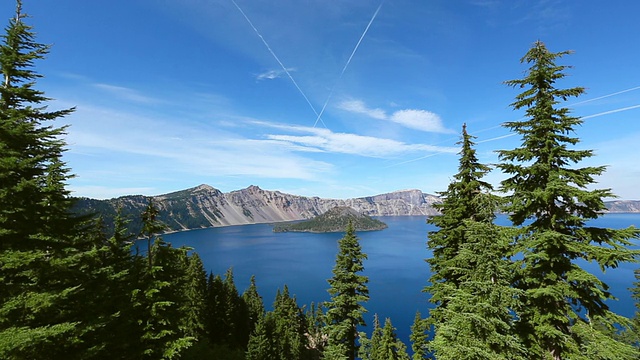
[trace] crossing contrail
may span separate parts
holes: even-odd
[[[373,22],[377,16],[385,0],[383,0],[378,7],[373,15],[370,20],[358,41],[354,48],[352,52],[330,92],[319,114],[317,114],[317,118],[315,122],[313,127],[316,127],[318,121],[322,121],[324,125],[324,123],[321,118],[326,108],[326,107],[332,96],[336,85],[341,79],[349,66],[351,61],[358,49],[360,45],[367,33]]]
[[[590,119],[606,115],[635,109],[640,108],[640,104],[630,106],[611,110],[590,115],[579,117],[581,120]],[[390,165],[385,168],[393,167],[417,161],[421,160],[441,154],[449,152],[439,151],[422,157],[411,159],[401,162]],[[511,137],[518,135],[518,133],[510,133],[508,134],[474,142],[477,144],[491,142]],[[611,96],[636,89],[640,89],[640,87],[638,87],[603,96],[598,98],[592,99],[593,100],[599,99],[605,97]],[[502,126],[495,126],[479,131],[483,131]]]
[[[609,94],[586,100],[571,104],[573,106],[582,104],[594,101],[613,96],[632,91],[640,89],[640,86],[636,86],[638,87],[635,87],[619,91]]]
[[[235,1],[236,0],[231,0],[231,1],[243,16],[263,43],[274,58],[278,63],[297,89],[303,97],[316,116],[320,116],[310,101],[306,95],[297,83],[289,71],[284,65],[261,34],[248,17],[245,13]]]

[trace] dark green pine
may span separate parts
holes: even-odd
[[[577,264],[577,260],[593,261],[603,269],[616,267],[623,262],[632,261],[638,253],[629,249],[631,239],[640,235],[636,228],[614,230],[589,226],[586,221],[597,218],[605,209],[603,198],[615,197],[609,189],[589,190],[596,181],[594,177],[606,171],[604,166],[579,167],[578,163],[593,156],[592,150],[575,149],[580,140],[572,135],[582,123],[581,119],[571,116],[569,109],[558,104],[585,91],[580,87],[562,89],[556,88],[556,82],[564,78],[567,66],[556,64],[559,58],[571,52],[551,53],[543,43],[538,40],[520,61],[531,65],[523,78],[506,82],[506,84],[523,90],[512,104],[513,109],[525,109],[525,120],[504,123],[504,126],[521,136],[521,145],[515,149],[498,151],[501,162],[498,166],[508,177],[502,184],[502,191],[507,192],[508,205],[506,209],[514,225],[521,226],[516,245],[522,257],[514,286],[524,291],[522,307],[519,311],[518,332],[533,357],[558,359],[576,357],[581,353],[581,344],[590,340],[581,337],[572,329],[597,317],[612,318],[607,299],[613,299],[607,285]]]
[[[430,311],[426,322],[434,327],[434,337],[428,344],[428,348],[439,359],[520,359],[523,351],[518,338],[513,335],[513,310],[516,305],[518,292],[510,287],[514,265],[509,259],[511,241],[510,232],[506,229],[492,224],[499,207],[498,198],[491,194],[492,187],[481,179],[490,169],[479,163],[473,146],[472,137],[463,125],[462,133],[459,171],[446,191],[441,193],[444,199],[439,208],[442,214],[430,219],[430,223],[438,226],[437,230],[429,233],[428,245],[434,256],[427,260],[432,268],[431,284],[424,289],[432,295],[430,301],[436,304]]]
[[[74,109],[48,111],[46,104],[49,100],[42,91],[35,89],[37,81],[42,76],[33,70],[35,62],[44,58],[49,50],[48,46],[37,43],[31,27],[24,22],[26,15],[22,13],[21,1],[17,1],[16,13],[7,26],[0,45],[0,169],[0,337],[0,358],[40,358],[72,351],[69,345],[78,339],[84,325],[78,321],[81,316],[73,305],[78,301],[81,284],[75,272],[79,269],[84,249],[76,246],[83,220],[74,218],[69,211],[72,201],[64,184],[71,176],[61,158],[64,150],[65,127],[56,127],[49,122],[70,114]]]
[[[426,319],[423,319],[421,314],[418,310],[415,315],[413,325],[412,323],[411,330],[410,339],[412,351],[413,351],[412,360],[420,360],[427,359],[428,353],[428,337],[427,332],[429,327]]]
[[[479,162],[474,148],[473,137],[467,133],[466,125],[463,125],[461,140],[457,144],[461,146],[458,171],[454,176],[446,191],[438,193],[443,199],[442,203],[433,205],[442,215],[430,217],[426,222],[436,226],[437,230],[429,232],[427,244],[434,256],[426,261],[430,264],[432,276],[430,280],[431,283],[443,282],[456,283],[458,276],[447,263],[457,255],[459,247],[465,243],[465,220],[472,220],[482,222],[494,221],[497,198],[486,195],[493,190],[490,184],[481,179],[490,171],[489,167]]]
[[[326,314],[329,338],[327,350],[333,353],[340,353],[349,360],[355,359],[357,352],[356,338],[358,325],[365,325],[363,315],[366,311],[363,303],[369,300],[367,284],[368,278],[360,273],[364,270],[363,261],[368,257],[362,251],[352,223],[350,222],[343,238],[339,240],[339,250],[333,270],[333,277],[328,280],[330,287],[328,291],[332,298],[327,305],[328,309]],[[336,350],[337,346],[341,350]]]

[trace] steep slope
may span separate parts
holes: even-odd
[[[141,227],[139,216],[152,199],[160,211],[160,220],[167,224],[169,231],[176,231],[201,228],[234,225],[280,222],[309,219],[324,213],[335,207],[350,207],[359,213],[371,216],[400,216],[415,215],[426,216],[438,214],[432,205],[440,201],[438,196],[426,194],[419,190],[406,190],[366,197],[347,199],[325,199],[317,197],[307,197],[288,194],[277,191],[264,190],[256,186],[226,193],[207,185],[201,185],[196,187],[163,195],[150,197],[138,195],[125,196],[107,200],[98,200],[78,197],[75,209],[77,213],[97,213],[102,215],[108,232],[112,231],[113,222],[117,209],[121,209],[122,214],[132,220],[128,228],[136,234]],[[640,212],[640,201],[614,201],[605,203],[611,212]]]
[[[264,190],[256,186],[251,186],[245,189],[224,193],[208,185],[201,185],[193,188],[167,194],[151,197],[137,195],[105,200],[98,200],[79,197],[75,211],[79,213],[98,213],[102,215],[109,232],[118,207],[125,216],[131,219],[130,229],[136,234],[140,228],[139,215],[151,199],[160,210],[159,218],[173,231],[219,226],[279,222],[308,219],[319,215],[334,207],[349,207],[360,213],[371,216],[433,215],[437,213],[431,204],[439,201],[439,197],[423,193],[419,190],[408,190],[362,198],[346,199],[324,199],[317,197],[307,197],[288,194],[277,191]]]

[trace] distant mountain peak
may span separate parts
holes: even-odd
[[[202,184],[192,188],[192,191],[213,191],[218,190],[213,187],[207,184]]]

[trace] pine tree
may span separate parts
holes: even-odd
[[[278,289],[273,306],[273,311],[268,312],[257,324],[255,330],[251,335],[248,343],[247,356],[248,360],[276,359],[291,360],[298,360],[313,359],[316,353],[309,349],[307,335],[306,320],[301,309],[297,304],[295,297],[291,297],[287,286],[285,285],[282,292]]]
[[[255,276],[253,274],[250,279],[250,285],[248,289],[242,294],[242,299],[246,309],[247,309],[247,321],[248,319],[247,329],[250,333],[254,330],[256,325],[264,316],[265,311],[263,302],[261,297],[258,292],[255,280]]]
[[[187,267],[187,248],[177,249],[166,243],[155,233],[165,226],[151,215],[158,212],[151,202],[143,216],[143,225],[148,243],[151,247],[147,254],[147,266],[142,272],[142,278],[132,296],[139,311],[139,322],[141,326],[142,334],[140,340],[143,350],[143,357],[169,359],[178,358],[182,352],[190,346],[195,339],[187,335],[185,330],[182,326],[186,314],[182,312],[181,304],[188,302],[181,285],[186,277]]]
[[[79,322],[80,315],[74,307],[81,288],[77,274],[84,249],[77,244],[84,219],[75,218],[70,212],[72,201],[64,184],[71,176],[63,161],[65,127],[57,127],[46,123],[70,114],[74,109],[48,111],[46,104],[50,99],[34,87],[41,76],[32,69],[35,62],[44,58],[50,47],[38,43],[30,26],[26,24],[21,1],[16,1],[16,16],[10,20],[0,45],[0,71],[2,75],[0,90],[0,337],[0,358],[37,358],[52,357],[70,350],[71,344],[80,342],[79,337],[84,325]]]
[[[333,271],[333,277],[328,280],[330,287],[328,291],[331,296],[331,300],[327,305],[328,309],[326,315],[329,336],[327,350],[331,352],[339,352],[334,348],[339,347],[344,351],[343,355],[350,360],[354,360],[357,353],[356,338],[358,334],[356,326],[365,325],[363,314],[367,311],[362,304],[369,299],[367,286],[368,278],[359,274],[364,270],[363,261],[367,256],[362,251],[352,223],[349,222],[344,237],[339,240],[339,251]]]
[[[402,341],[398,339],[392,324],[390,318],[386,318],[384,327],[380,327],[378,316],[379,315],[375,314],[372,334],[370,339],[367,339],[366,335],[363,331],[360,334],[361,347],[358,355],[364,360],[410,360],[406,350],[406,346]]]
[[[438,226],[438,230],[429,233],[428,247],[433,251],[433,257],[427,260],[432,268],[431,284],[424,290],[432,295],[430,301],[437,305],[429,313],[428,324],[433,325],[435,335],[427,346],[439,359],[518,359],[523,350],[518,340],[513,334],[513,317],[512,310],[516,305],[518,292],[510,287],[512,278],[513,264],[509,259],[511,239],[507,230],[492,224],[499,206],[498,197],[491,194],[492,186],[481,179],[490,170],[487,166],[479,163],[474,149],[473,136],[469,135],[463,125],[462,133],[459,171],[445,192],[440,193],[445,200],[438,207],[442,214],[429,219],[429,223]]]
[[[636,228],[615,230],[588,226],[586,222],[599,216],[605,209],[603,198],[614,197],[609,189],[587,190],[595,182],[594,177],[604,173],[605,167],[577,167],[579,162],[592,156],[593,151],[573,149],[580,139],[570,136],[583,123],[581,119],[571,116],[569,109],[557,106],[560,102],[584,93],[581,87],[562,89],[555,88],[555,83],[565,77],[566,66],[556,64],[556,60],[570,52],[552,53],[538,40],[520,61],[531,65],[523,79],[506,81],[507,85],[525,90],[517,96],[512,105],[515,110],[525,109],[525,120],[508,122],[503,125],[521,136],[522,144],[513,150],[498,151],[501,162],[499,166],[509,177],[502,182],[502,190],[506,192],[509,205],[506,209],[514,225],[522,228],[515,242],[522,258],[514,285],[524,291],[522,306],[519,310],[518,333],[522,338],[532,357],[556,359],[578,357],[581,340],[572,328],[581,323],[590,323],[589,318],[602,317],[606,319],[612,315],[605,300],[612,298],[607,285],[577,264],[576,260],[594,261],[603,269],[615,267],[622,262],[631,261],[637,253],[628,249],[630,239],[640,235]]]
[[[186,334],[198,340],[204,339],[205,333],[204,321],[205,315],[205,299],[207,288],[207,276],[202,261],[197,253],[193,252],[188,258],[188,267],[185,275],[184,284],[184,294],[186,301],[181,306],[181,312],[185,315],[182,322]]]
[[[413,353],[412,360],[420,360],[427,359],[428,351],[427,343],[428,335],[427,337],[428,324],[426,320],[422,318],[421,313],[417,310],[411,329],[410,340]]]
[[[439,229],[429,232],[427,246],[432,251],[433,257],[427,260],[431,268],[432,275],[430,281],[435,287],[439,282],[457,286],[459,275],[449,262],[457,256],[461,246],[466,243],[465,234],[466,230],[465,221],[470,220],[478,222],[491,222],[495,219],[496,203],[492,203],[492,198],[489,194],[493,189],[491,185],[481,179],[490,171],[489,167],[479,162],[474,148],[473,137],[467,133],[466,124],[462,128],[462,139],[456,144],[461,145],[458,173],[454,175],[454,180],[449,185],[446,191],[437,193],[444,199],[442,203],[433,205],[442,215],[430,217],[427,222],[434,225]]]

